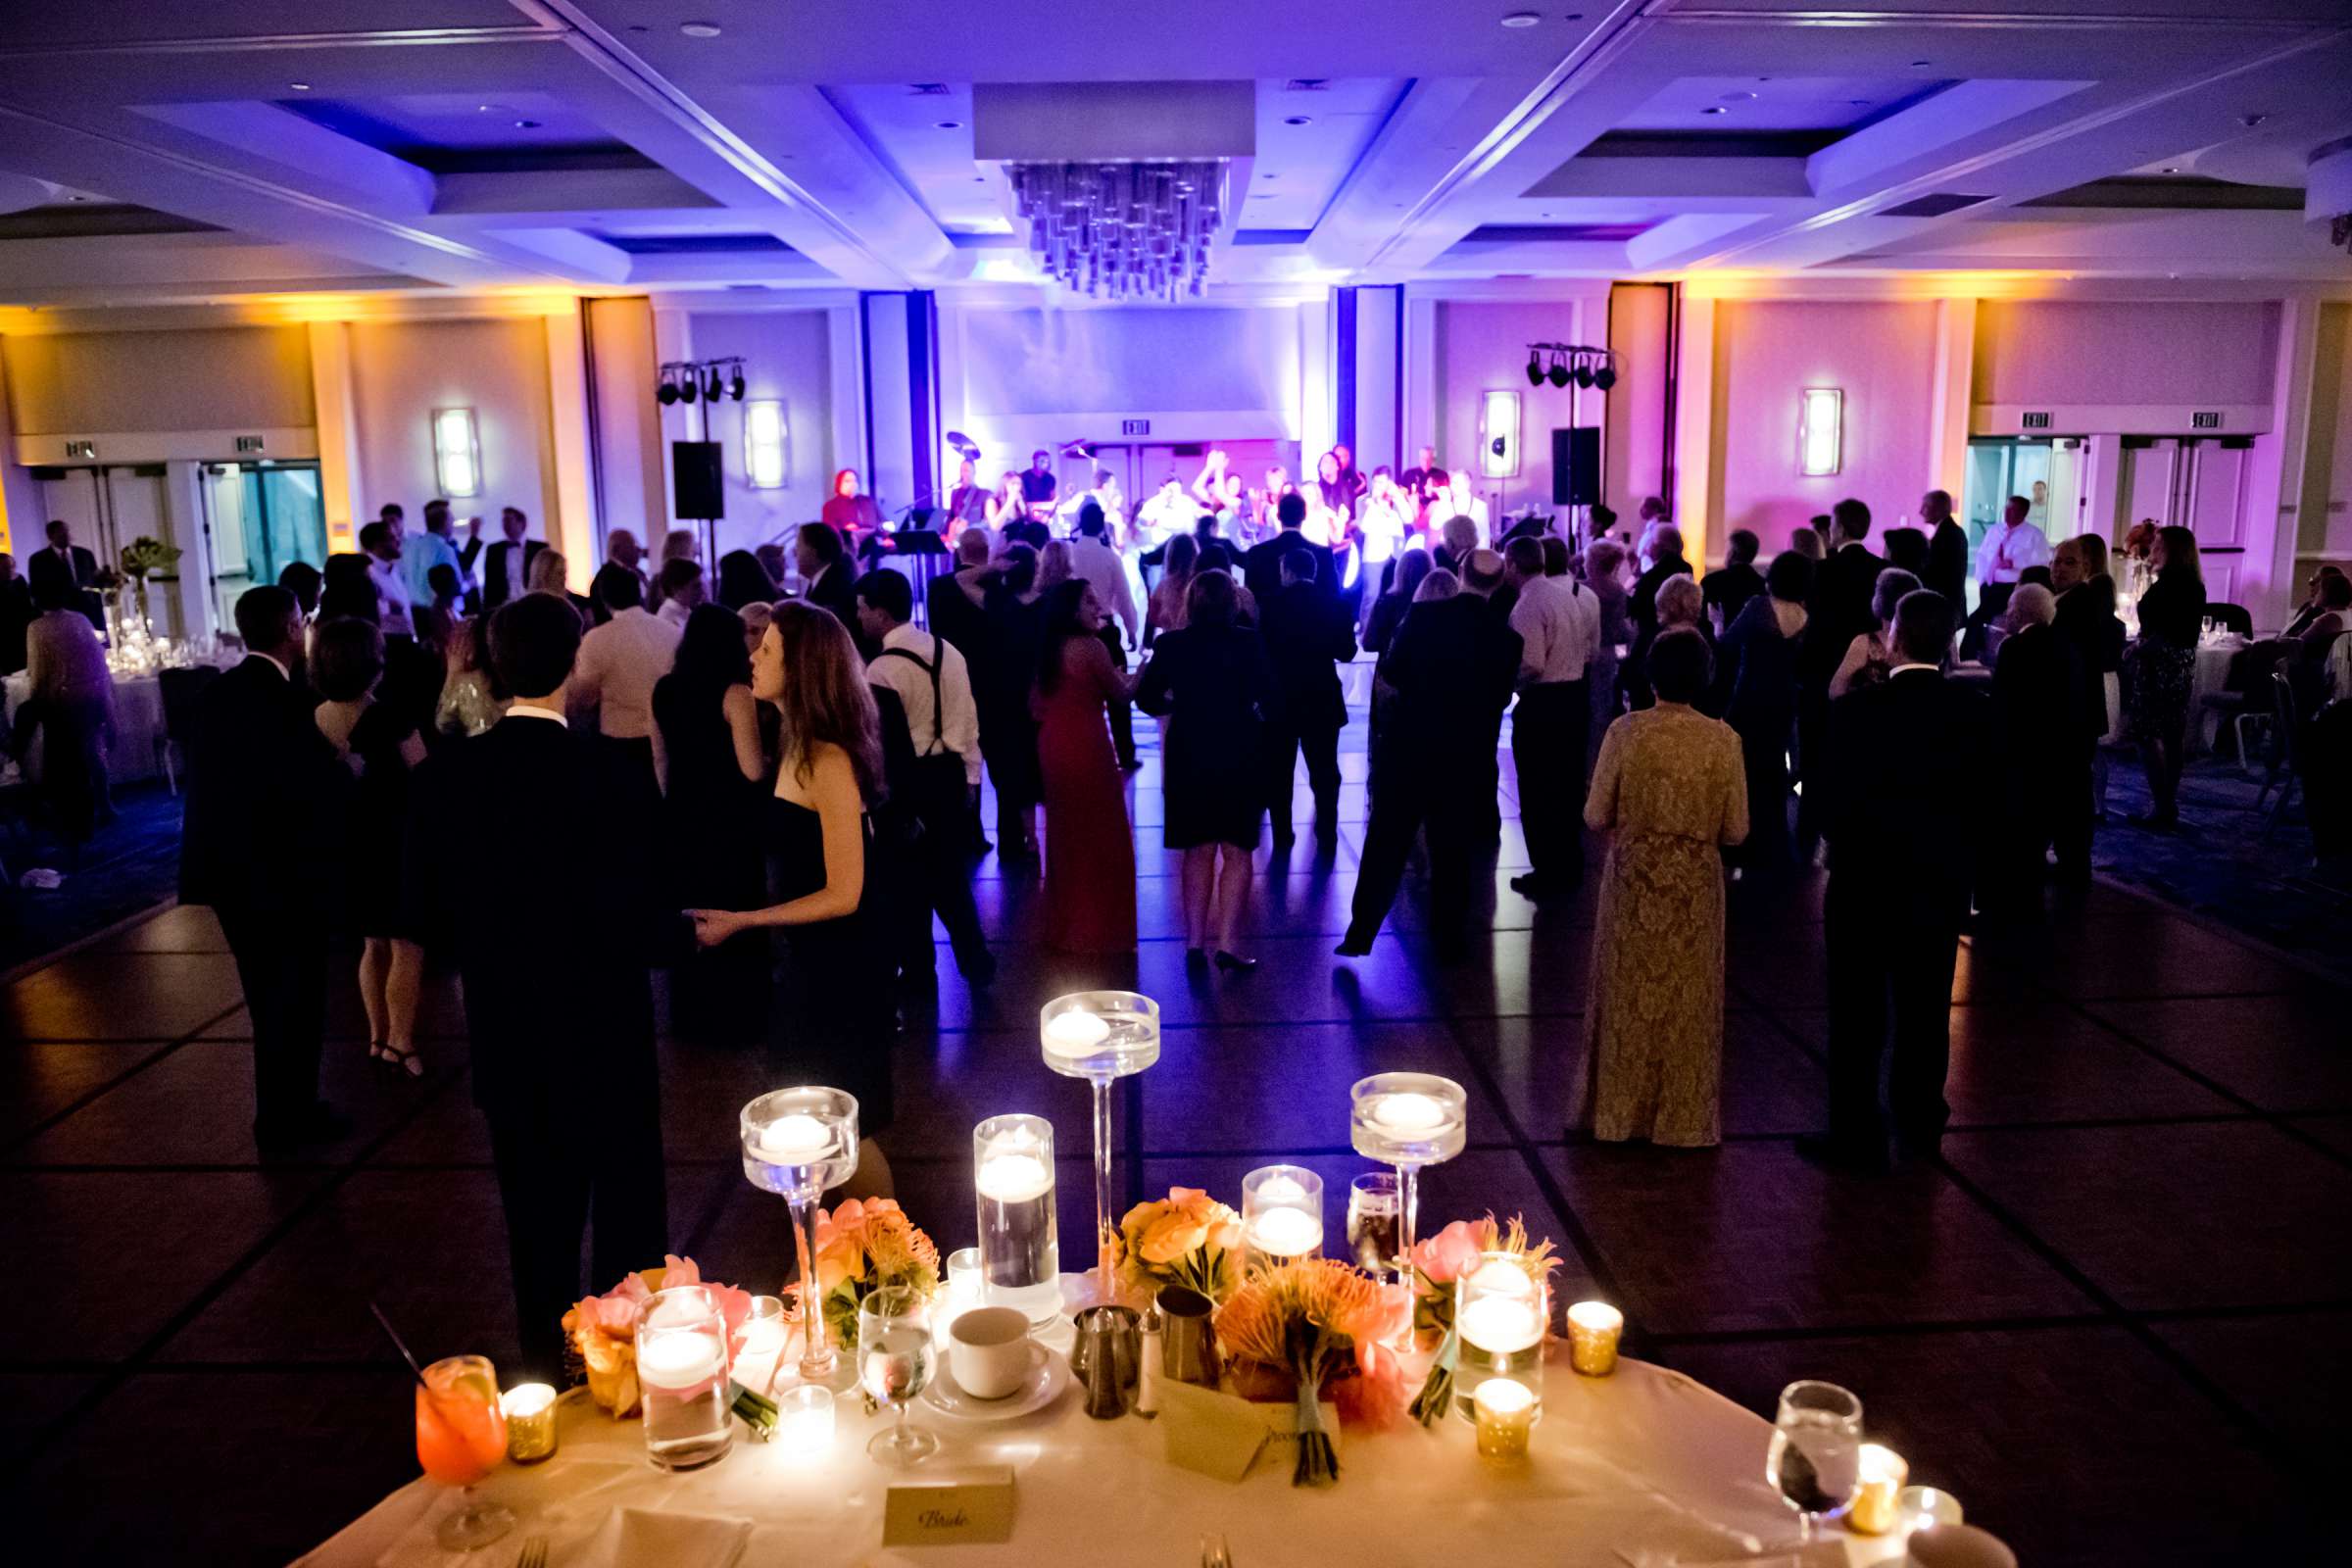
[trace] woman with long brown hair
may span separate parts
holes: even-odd
[[[1032,709],[1038,722],[1037,755],[1046,824],[1045,942],[1061,953],[1133,956],[1137,940],[1134,846],[1121,777],[1106,722],[1106,703],[1130,700],[1135,679],[1115,669],[1100,637],[1105,613],[1090,583],[1072,578],[1040,599],[1043,633]]]
[[[776,605],[771,624],[752,662],[751,693],[782,713],[782,759],[761,830],[768,861],[768,907],[745,911],[690,910],[699,943],[711,948],[746,930],[781,929],[783,956],[770,1029],[770,1065],[789,1082],[817,1083],[844,1090],[858,1098],[864,1139],[851,1196],[888,1196],[892,1190],[888,1165],[870,1140],[890,1126],[894,1107],[887,997],[878,965],[867,872],[868,811],[884,796],[878,711],[846,627],[830,612],[792,600]]]
[[[2152,811],[2132,821],[2138,825],[2169,832],[2178,827],[2178,791],[2183,765],[2195,658],[2207,606],[2199,548],[2189,527],[2170,525],[2157,529],[2151,555],[2155,579],[2138,601],[2138,637],[2125,653],[2123,675],[2132,735],[2139,747],[2152,798]]]

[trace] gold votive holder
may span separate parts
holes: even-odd
[[[1491,1377],[1480,1383],[1473,1398],[1477,1452],[1488,1462],[1512,1463],[1524,1461],[1529,1454],[1533,1427],[1541,1408],[1537,1394],[1526,1385],[1509,1377]]]
[[[1616,1368],[1624,1319],[1621,1310],[1600,1301],[1583,1301],[1573,1304],[1566,1313],[1572,1369],[1579,1374],[1593,1377],[1609,1376]]]
[[[506,1423],[508,1458],[517,1464],[532,1464],[549,1458],[557,1451],[557,1391],[544,1383],[528,1383],[505,1391],[500,1401]]]
[[[1908,1474],[1908,1465],[1901,1455],[1880,1445],[1866,1444],[1857,1451],[1858,1476],[1857,1487],[1845,1520],[1850,1531],[1867,1536],[1886,1535],[1902,1521],[1901,1497]]]

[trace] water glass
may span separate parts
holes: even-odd
[[[655,1466],[670,1470],[689,1470],[713,1462],[727,1453],[734,1436],[728,1396],[728,1346],[724,1316],[714,1292],[697,1284],[654,1292],[641,1310],[636,1333],[636,1359],[648,1454]]]
[[[1346,1224],[1349,1249],[1357,1265],[1385,1283],[1395,1276],[1400,1251],[1400,1213],[1397,1176],[1393,1170],[1358,1175],[1350,1184]]]
[[[936,1358],[927,1305],[920,1294],[906,1287],[885,1287],[870,1292],[859,1306],[858,1357],[860,1381],[868,1396],[897,1412],[895,1426],[870,1440],[866,1451],[885,1465],[900,1467],[915,1464],[937,1452],[941,1445],[933,1434],[907,1426],[907,1407],[931,1384]]]
[[[1766,1468],[1766,1481],[1799,1516],[1801,1539],[1810,1541],[1819,1522],[1839,1517],[1850,1504],[1860,1482],[1862,1438],[1862,1405],[1855,1394],[1834,1384],[1808,1380],[1791,1383],[1781,1394]]]

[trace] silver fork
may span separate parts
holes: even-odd
[[[1201,1568],[1232,1568],[1232,1561],[1226,1540],[1221,1534],[1201,1538]]]
[[[525,1539],[514,1568],[548,1568],[548,1543],[545,1537],[533,1536]]]

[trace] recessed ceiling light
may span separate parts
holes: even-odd
[[[2168,166],[2164,168],[2163,172],[2167,174],[2178,174],[2181,172],[2179,166]]]
[[[1919,69],[1926,68],[1932,65],[1932,61],[1925,59],[1913,60],[1910,64],[1913,69]]]
[[[705,22],[691,22],[681,24],[680,31],[687,36],[700,39],[720,37],[722,29],[715,24]]]
[[[74,203],[86,203],[91,199],[87,194],[75,193],[69,196],[69,201]]]
[[[2270,118],[2268,114],[2262,113],[2251,113],[2239,116],[2239,123],[2246,128],[2254,128],[2262,124]]]
[[[1510,28],[1530,28],[1539,25],[1541,19],[1538,14],[1530,12],[1515,12],[1501,18],[1501,25]]]
[[[1719,116],[1727,114],[1728,110],[1721,106],[1711,106],[1701,110],[1700,113],[1710,116]]]
[[[1304,116],[1286,117],[1284,122],[1286,125],[1301,127],[1311,125],[1313,122],[1311,117]]]
[[[312,84],[304,81],[289,82],[291,90],[299,92],[307,92],[312,90]]]
[[[540,128],[543,123],[539,121],[527,119],[521,119],[513,122],[514,128],[526,130]]]
[[[1720,96],[1719,102],[1730,104],[1756,99],[1757,95],[1751,91],[1740,90],[1726,93]]]
[[[961,128],[962,122],[958,121],[945,120],[935,122],[935,127],[944,130],[954,130]]]

